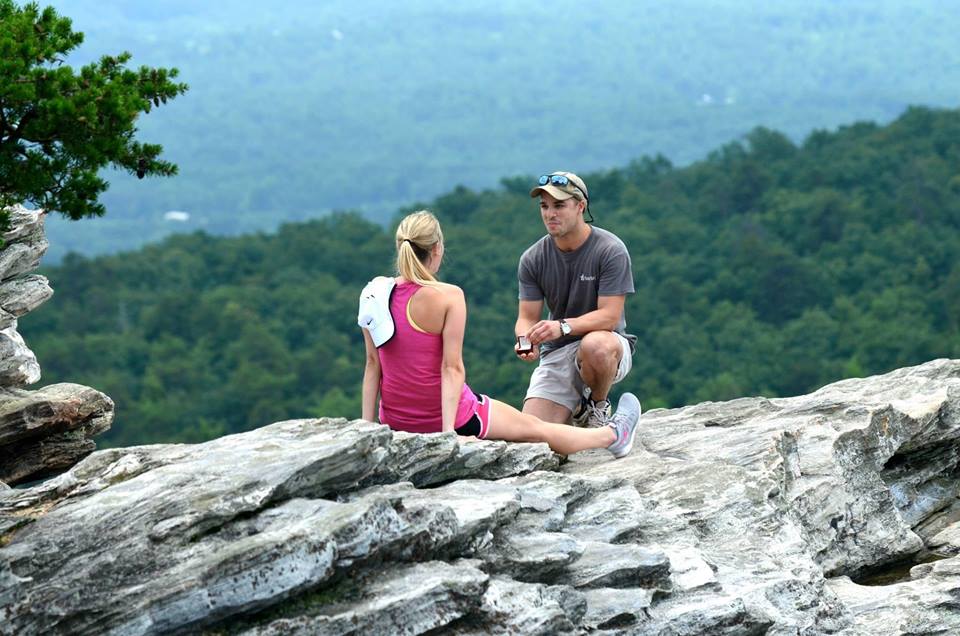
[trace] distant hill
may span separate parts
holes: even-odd
[[[59,0],[52,2],[88,36],[75,61],[125,49],[134,53],[134,63],[179,67],[192,91],[142,120],[143,138],[160,141],[182,170],[177,179],[140,181],[121,174],[112,179],[106,218],[74,224],[57,219],[50,223],[52,261],[70,250],[92,254],[131,248],[175,230],[231,234],[274,228],[283,221],[310,219],[335,209],[353,209],[380,223],[410,201],[429,200],[460,183],[474,189],[495,187],[501,175],[534,174],[562,167],[587,172],[620,166],[640,156],[662,154],[682,166],[760,124],[781,131],[796,142],[813,130],[856,120],[890,121],[910,103],[956,107],[960,68],[955,63],[960,4],[906,4],[893,0],[809,0],[775,3],[692,0],[662,3],[613,0],[589,5],[563,0],[540,6],[496,0],[382,2],[335,0],[318,3],[291,0],[280,4],[238,0],[204,3],[170,0],[159,3],[133,3],[120,0]]]
[[[617,389],[637,392],[647,409],[750,395],[780,396],[801,394],[840,378],[878,373],[936,358],[960,356],[960,111],[912,108],[888,126],[860,123],[810,135],[798,146],[785,135],[762,127],[687,167],[675,168],[664,158],[646,158],[617,169],[585,174],[598,224],[619,234],[631,251],[637,292],[627,300],[628,330],[639,337],[633,372]],[[285,224],[276,232],[221,239],[202,233],[177,236],[134,252],[91,258],[72,256],[47,272],[56,294],[18,327],[39,358],[47,382],[74,381],[102,390],[116,400],[116,420],[109,439],[116,444],[205,439],[291,417],[318,415],[358,416],[364,347],[355,320],[358,291],[372,275],[390,272],[394,248],[391,231],[356,214],[337,214],[309,222]],[[443,277],[465,288],[470,313],[465,348],[468,382],[477,389],[519,405],[531,368],[512,355],[512,332],[516,308],[516,262],[523,249],[544,233],[535,202],[528,197],[531,179],[513,176],[492,190],[452,189],[428,204],[443,221],[447,248]]]

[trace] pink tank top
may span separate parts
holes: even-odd
[[[423,286],[410,282],[397,284],[391,297],[390,309],[395,325],[395,335],[385,344],[378,349],[381,371],[379,421],[394,429],[417,433],[441,432],[442,428],[441,385],[441,368],[443,345],[442,335],[427,333],[414,327],[408,319],[407,309],[410,298]],[[465,382],[460,398],[455,423],[456,428],[466,423],[476,410],[478,399]]]

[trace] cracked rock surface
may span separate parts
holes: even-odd
[[[38,382],[42,373],[38,361],[17,330],[18,320],[50,298],[53,292],[44,276],[27,273],[37,267],[47,247],[44,231],[44,211],[30,210],[18,205],[7,209],[10,215],[11,227],[3,236],[5,243],[0,250],[0,484],[19,484],[66,470],[91,453],[96,447],[92,437],[108,429],[112,421],[114,405],[110,398],[90,388],[73,384],[52,385],[36,391],[27,391],[20,387]]]
[[[197,445],[148,446],[95,452],[62,475],[28,488],[0,489],[0,634],[387,634],[884,634],[957,633],[960,628],[960,500],[960,361],[941,360],[875,377],[838,382],[807,396],[781,399],[748,398],[645,413],[633,454],[616,462],[604,451],[579,452],[563,463],[543,444],[459,443],[454,434],[406,435],[376,424],[338,419],[292,420]]]

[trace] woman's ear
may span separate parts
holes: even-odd
[[[442,261],[443,253],[443,246],[441,242],[437,242],[430,250],[430,266],[435,272],[439,270]]]

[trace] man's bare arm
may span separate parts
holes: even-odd
[[[565,319],[572,329],[571,335],[582,335],[594,331],[613,331],[617,326],[623,313],[625,302],[626,295],[598,297],[598,309],[577,317]]]
[[[617,296],[599,296],[598,301],[598,309],[576,317],[565,319],[571,328],[571,335],[581,336],[594,331],[613,331],[619,322],[625,302],[625,295]],[[532,343],[538,344],[560,338],[562,334],[559,320],[540,320],[531,326],[528,331],[528,336]]]

